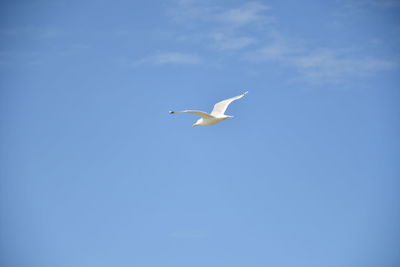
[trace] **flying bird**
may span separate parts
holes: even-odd
[[[232,118],[233,116],[226,115],[224,114],[230,103],[241,98],[249,92],[247,91],[242,94],[219,102],[215,104],[213,109],[211,113],[210,114],[202,111],[193,110],[173,111],[169,111],[170,114],[181,113],[191,113],[200,116],[201,118],[197,120],[198,121],[191,126],[200,126],[198,125],[207,126],[212,125],[222,121],[229,118]]]

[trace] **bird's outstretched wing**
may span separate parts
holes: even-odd
[[[230,103],[245,96],[248,92],[249,91],[247,91],[242,94],[238,96],[233,97],[219,102],[215,104],[213,109],[211,113],[212,116],[217,116],[224,115],[225,112]]]
[[[197,115],[205,119],[210,119],[215,117],[207,113],[202,111],[192,110],[184,110],[182,111],[169,111],[170,114],[181,113],[189,113]]]

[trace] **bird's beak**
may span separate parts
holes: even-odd
[[[196,124],[192,124],[193,127],[198,125]]]

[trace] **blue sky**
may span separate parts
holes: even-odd
[[[400,229],[399,164],[400,2],[396,0],[276,1],[90,1],[36,1],[3,1],[0,11],[1,155],[0,206],[0,237],[1,265],[15,267],[161,266],[260,267],[399,266]],[[217,101],[240,94],[248,89],[250,94],[231,105],[226,113],[236,117],[210,127],[191,127],[197,118],[190,114],[169,115],[168,110],[195,109],[209,111]]]

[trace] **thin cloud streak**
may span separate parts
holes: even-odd
[[[266,16],[264,12],[270,8],[263,4],[255,2],[250,2],[252,3],[247,3],[240,7],[231,9],[225,10],[215,15],[215,19],[223,23],[228,24],[232,27],[236,27],[246,25],[252,23],[259,22],[263,22],[270,18]]]
[[[236,50],[245,48],[254,43],[255,43],[256,39],[248,37],[244,37],[230,36],[223,33],[216,33],[211,35],[211,38],[214,43],[214,47],[220,50]]]
[[[301,71],[310,82],[322,82],[326,81],[331,82],[337,82],[346,77],[351,76],[363,76],[373,74],[377,72],[393,69],[397,66],[395,63],[388,60],[385,60],[373,58],[354,58],[344,55],[342,56],[337,54],[332,51],[323,51],[292,58],[290,62]]]
[[[350,8],[399,8],[400,6],[400,0],[357,0],[347,1],[341,0],[342,4]]]
[[[388,60],[369,57],[370,58],[357,58],[347,54],[341,54],[333,50],[311,50],[310,48],[296,49],[292,49],[284,43],[274,43],[257,50],[249,52],[244,56],[244,60],[251,61],[256,63],[265,62],[273,62],[278,63],[284,66],[295,68],[303,78],[312,83],[338,82],[347,77],[352,76],[363,76],[375,73],[381,71],[391,70],[398,66],[395,62]]]
[[[265,11],[270,9],[269,6],[256,2],[250,2],[234,8],[229,9],[225,9],[215,5],[207,5],[203,2],[197,1],[177,1],[177,5],[174,7],[169,9],[168,13],[173,20],[177,22],[199,21],[223,25],[232,28],[234,28],[259,22],[265,22],[273,18],[265,14]]]
[[[209,2],[190,0],[179,0],[177,5],[169,10],[172,20],[180,24],[185,28],[189,27],[191,32],[197,32],[193,35],[183,34],[178,40],[184,42],[205,43],[204,47],[211,52],[217,52],[222,59],[233,56],[231,52],[235,52],[235,59],[243,60],[254,66],[258,64],[277,64],[283,67],[290,67],[297,71],[299,77],[303,80],[313,83],[338,82],[353,77],[371,75],[381,71],[386,71],[399,67],[395,59],[388,59],[372,56],[362,56],[345,52],[349,49],[345,47],[338,48],[320,47],[316,44],[306,40],[296,39],[287,41],[288,36],[277,29],[275,16],[271,15],[271,7],[259,2],[251,2],[239,5],[235,7],[223,8]],[[197,56],[177,53],[173,54],[159,55],[145,60],[156,65],[169,64],[199,64],[202,60]],[[384,0],[385,5],[396,6],[399,0]],[[368,4],[378,3],[374,0],[369,0]]]
[[[276,60],[281,61],[285,60],[286,57],[292,53],[292,50],[285,45],[285,44],[273,42],[271,44],[263,46],[262,48],[259,48],[253,51],[247,51],[247,53],[243,56],[246,60],[259,62],[266,61],[271,61]]]
[[[158,65],[177,64],[190,65],[196,65],[201,63],[202,59],[198,56],[194,54],[175,52],[166,52],[162,53],[159,53],[155,55],[140,59],[135,62],[134,61],[134,65],[141,65],[145,64]]]

